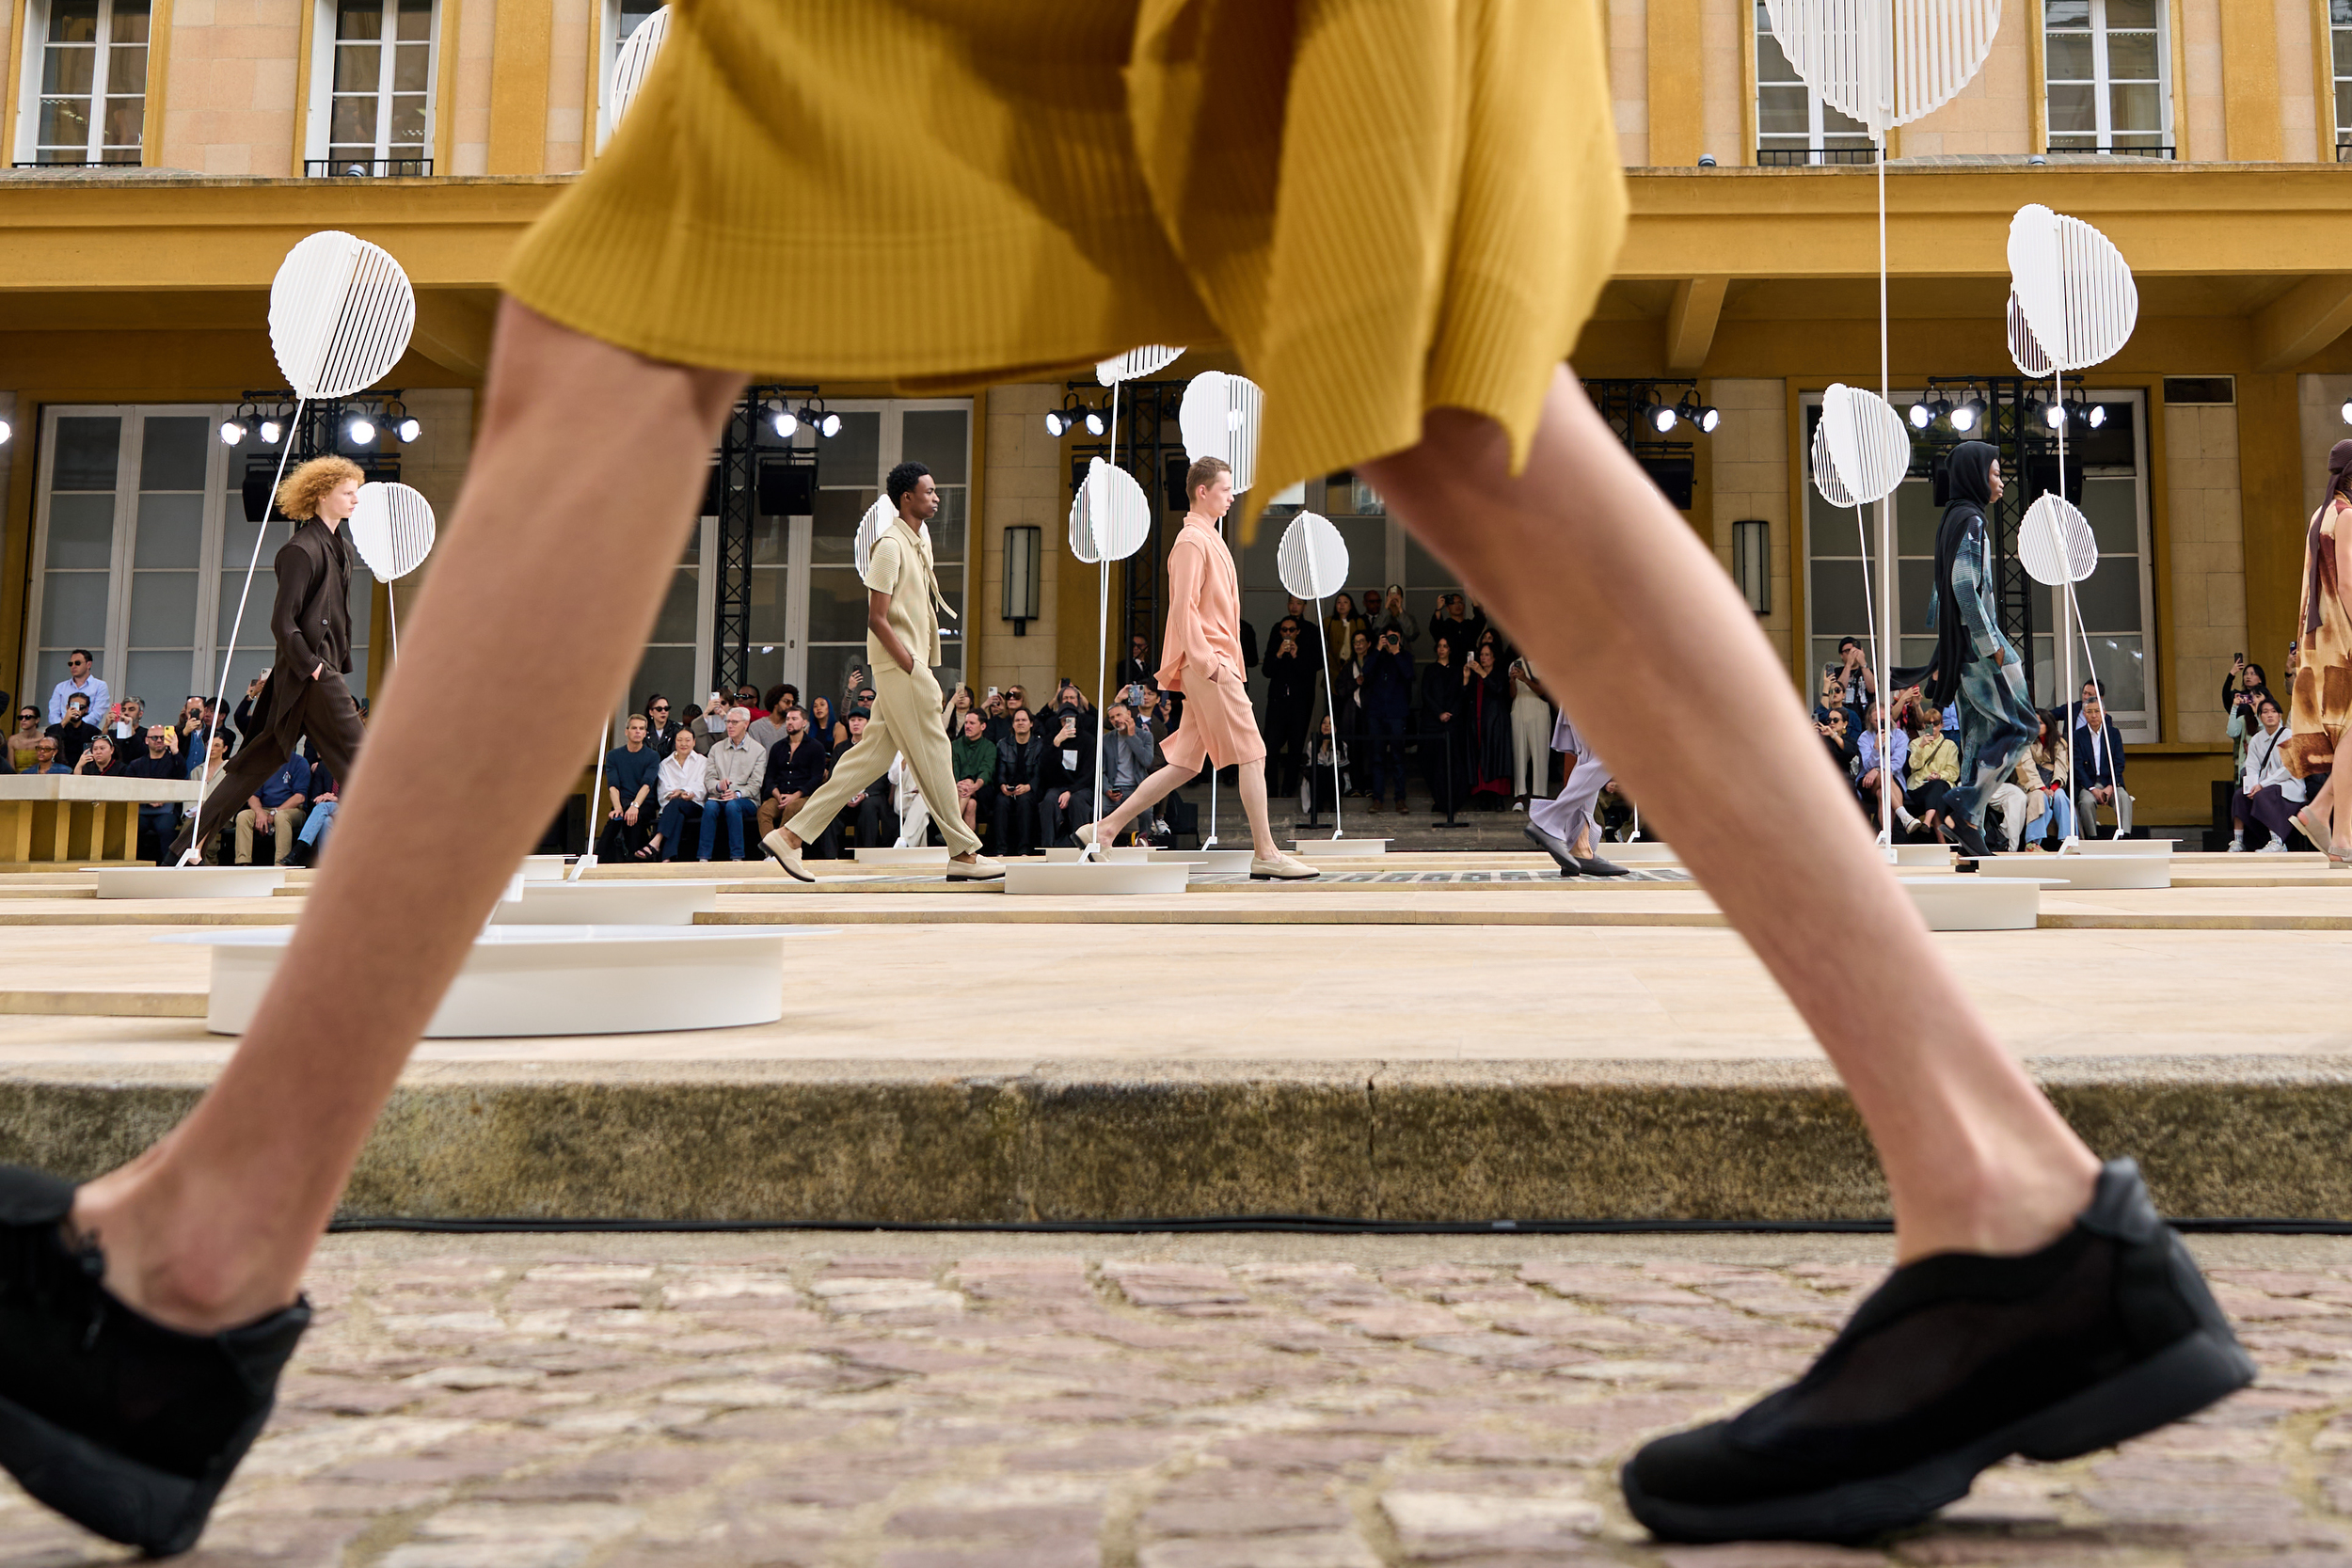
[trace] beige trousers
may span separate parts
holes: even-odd
[[[308,813],[306,807],[279,807],[273,815],[273,832],[277,864],[283,866]],[[239,811],[234,820],[236,848],[235,859],[237,864],[252,864],[257,824],[254,812],[248,807]]]
[[[794,836],[807,844],[827,830],[844,806],[886,772],[893,755],[904,754],[926,801],[951,801],[957,799],[950,744],[945,729],[942,690],[930,668],[919,664],[913,673],[901,672],[891,658],[878,655],[872,658],[876,703],[862,738],[838,759],[832,775],[787,825]],[[931,816],[952,857],[978,852],[979,841],[955,812]]]

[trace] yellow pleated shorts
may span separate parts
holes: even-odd
[[[925,393],[1060,375],[1140,344],[1229,345],[1266,394],[1254,501],[1295,481],[1410,447],[1425,408],[1461,407],[1496,419],[1523,460],[1549,381],[1592,309],[1622,239],[1626,211],[1597,0],[676,0],[665,49],[611,145],[518,246],[506,287],[530,308],[574,329],[661,360],[812,380],[876,380]]]

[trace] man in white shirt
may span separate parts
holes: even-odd
[[[80,695],[87,697],[87,710],[93,724],[103,721],[107,712],[110,693],[106,682],[94,674],[94,660],[88,650],[76,648],[68,655],[69,677],[56,684],[48,701],[49,723],[57,724],[64,721],[66,705],[70,696]]]
[[[2232,800],[2233,838],[2228,852],[2245,852],[2246,823],[2249,817],[2267,830],[2270,836],[2258,852],[2285,852],[2293,808],[2302,802],[2306,786],[2291,773],[2280,749],[2287,734],[2276,703],[2265,695],[2256,705],[2261,729],[2249,738],[2244,768]]]
[[[704,807],[700,839],[701,859],[713,860],[717,832],[723,819],[726,825],[730,860],[744,859],[747,824],[755,820],[766,763],[766,749],[749,738],[750,710],[738,706],[723,710],[723,736],[711,746],[706,757]]]

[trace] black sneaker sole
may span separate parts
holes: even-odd
[[[94,1533],[161,1557],[184,1552],[194,1545],[234,1464],[220,1467],[217,1479],[199,1481],[159,1470],[94,1443],[5,1399],[0,1399],[0,1464],[31,1497]],[[259,1430],[259,1422],[234,1450],[237,1459]]]
[[[1918,1524],[1969,1493],[1977,1474],[2014,1454],[2042,1462],[2062,1460],[2108,1448],[2193,1415],[2252,1382],[2257,1371],[2249,1356],[2225,1333],[2201,1328],[2128,1370],[1964,1447],[1899,1471],[1801,1496],[1748,1504],[1711,1506],[1650,1499],[1639,1488],[1629,1462],[1620,1478],[1632,1515],[1662,1541],[1697,1544],[1764,1540],[1852,1543]]]

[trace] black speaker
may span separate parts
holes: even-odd
[[[249,463],[241,486],[246,519],[251,523],[262,523],[272,515],[273,490],[277,464],[274,459],[257,459]]]
[[[1187,511],[1191,501],[1185,490],[1185,481],[1190,466],[1189,460],[1184,452],[1170,452],[1164,460],[1164,505],[1168,511]]]
[[[1668,454],[1659,455],[1640,454],[1637,459],[1644,469],[1677,509],[1687,512],[1692,508],[1695,471],[1694,456]]]
[[[814,464],[767,461],[760,466],[757,488],[758,508],[761,514],[772,516],[813,515],[817,470]]]

